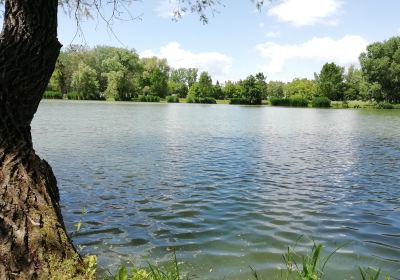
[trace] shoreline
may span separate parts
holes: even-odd
[[[360,101],[356,100],[347,102],[347,106],[343,106],[343,101],[332,101],[331,107],[323,108],[309,106],[307,107],[283,106],[274,106],[269,104],[267,100],[263,100],[262,105],[229,104],[229,100],[215,100],[218,102],[216,104],[212,104],[190,103],[186,102],[185,99],[180,99],[180,102],[168,102],[164,100],[157,102],[126,101],[104,100],[83,100],[61,99],[47,99],[43,98],[41,102],[60,102],[83,103],[93,103],[116,104],[166,104],[183,104],[206,105],[225,105],[247,107],[265,107],[288,108],[301,108],[305,109],[309,108],[316,109],[351,109],[384,110],[393,110],[400,109],[400,104],[390,104],[394,107],[389,109],[381,108],[377,108],[378,103],[374,102],[370,102]]]

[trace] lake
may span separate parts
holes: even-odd
[[[375,266],[399,278],[400,272],[400,110],[337,110],[186,104],[152,104],[52,101],[42,101],[32,125],[34,145],[39,155],[51,164],[58,180],[63,214],[68,231],[73,232],[75,223],[83,219],[82,229],[73,235],[74,244],[80,245],[83,254],[98,254],[100,267],[114,271],[119,264],[131,261],[144,265],[148,262],[162,262],[169,259],[173,247],[184,270],[200,279],[248,279],[251,275],[250,265],[268,280],[277,274],[278,268],[284,268],[282,254],[302,236],[296,250],[304,253],[311,249],[313,240],[324,243],[324,256],[344,244],[327,265],[328,279],[359,279],[358,266]],[[88,213],[82,217],[81,209],[85,207]]]

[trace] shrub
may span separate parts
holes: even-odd
[[[138,97],[138,101],[141,102],[160,102],[160,97],[151,95],[141,95]]]
[[[289,99],[284,98],[272,97],[269,100],[271,105],[274,106],[290,106],[290,102]]]
[[[166,99],[167,103],[179,103],[179,97],[174,95],[170,96],[167,96]]]
[[[289,97],[290,106],[295,107],[308,107],[308,101],[307,99],[302,97],[303,96],[298,96],[294,95],[294,96]]]
[[[312,101],[312,107],[321,108],[327,108],[331,107],[331,100],[326,97],[315,97]]]
[[[215,98],[211,97],[204,97],[200,98],[196,98],[195,100],[196,102],[194,103],[209,104],[215,104],[217,103]]]
[[[209,104],[215,104],[217,103],[215,98],[209,97],[195,97],[192,95],[188,95],[187,99],[186,100],[187,103],[192,103]]]
[[[62,94],[60,92],[52,91],[45,91],[44,95],[43,93],[43,98],[46,99],[62,99]]]
[[[83,99],[78,92],[72,91],[74,92],[70,92],[67,94],[67,98],[71,100],[79,100]]]
[[[229,104],[238,105],[248,105],[249,103],[249,101],[247,99],[243,98],[231,98]]]
[[[378,103],[376,106],[377,109],[394,109],[394,108],[393,104],[386,102],[381,102],[383,103]]]
[[[191,95],[188,95],[186,99],[186,102],[189,103],[195,103],[195,97]]]

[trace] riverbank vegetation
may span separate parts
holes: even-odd
[[[297,78],[287,83],[280,81],[267,81],[267,77],[261,72],[238,81],[214,82],[208,72],[200,72],[194,68],[186,68],[172,69],[166,60],[155,57],[149,58],[142,58],[133,50],[103,46],[99,46],[92,49],[79,46],[72,46],[62,51],[44,97],[50,99],[95,100],[135,101],[140,102],[168,102],[207,103],[211,104],[222,103],[249,105],[269,104],[273,106],[355,108],[369,108],[388,109],[399,108],[394,104],[400,102],[400,37],[394,37],[386,41],[374,43],[368,46],[367,52],[361,54],[359,58],[361,69],[351,66],[347,69],[334,63],[326,63],[319,73],[314,73],[315,79]]]
[[[277,269],[273,279],[282,280],[320,280],[325,279],[330,276],[325,272],[326,266],[330,260],[340,248],[337,249],[327,255],[323,255],[323,244],[314,244],[309,252],[304,254],[296,253],[296,246],[292,247],[288,247],[286,252],[282,256],[283,269]],[[128,269],[126,266],[120,266],[116,272],[109,277],[103,278],[106,280],[172,280],[195,279],[181,270],[175,252],[170,261],[162,266],[158,266],[150,264],[146,267],[132,267]],[[382,273],[380,269],[369,267],[365,268],[359,267],[356,273],[360,275],[360,280],[391,280],[390,275]],[[255,268],[249,265],[249,272],[245,279],[263,280],[272,278],[267,278]],[[229,279],[227,275],[224,279]]]

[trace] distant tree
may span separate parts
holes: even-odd
[[[186,81],[189,88],[197,81],[198,71],[198,69],[196,68],[188,68],[186,72]]]
[[[246,100],[248,104],[253,105],[260,105],[262,101],[262,94],[263,94],[262,90],[259,85],[257,79],[252,75],[251,75],[241,82],[243,89],[243,91],[242,98]]]
[[[381,86],[382,96],[376,96],[376,101],[400,102],[400,37],[395,37],[383,42],[377,42],[372,44],[367,47],[367,52],[360,55],[360,62],[364,76],[370,84],[378,84]]]
[[[109,98],[117,100],[130,100],[138,94],[137,83],[134,82],[137,81],[142,65],[140,63],[138,55],[134,52],[125,49],[113,48],[101,49],[97,48],[96,53],[103,50],[107,58],[104,58],[101,64],[101,71],[105,71],[100,75],[107,78],[107,86],[105,90],[105,95]]]
[[[64,97],[67,93],[69,88],[67,84],[67,77],[63,60],[59,59],[56,64],[55,70],[54,71],[50,79],[50,81],[48,87],[50,90],[60,92]],[[61,59],[61,54],[60,57]]]
[[[268,84],[268,96],[271,97],[283,98],[284,96],[284,91],[285,85],[283,82],[277,81],[270,81]]]
[[[154,57],[150,58],[146,58],[142,59],[142,61],[144,66],[144,70],[142,76],[142,88],[146,86],[150,87],[151,94],[158,96],[161,98],[165,98],[168,94],[168,84],[170,67],[168,65],[166,59],[161,59]]]
[[[297,78],[290,82],[286,85],[284,92],[286,97],[297,95],[301,96],[310,100],[314,97],[317,91],[317,85],[315,81],[314,80],[302,79]]]
[[[212,79],[208,73],[208,72],[205,71],[201,73],[199,79],[198,84],[200,91],[201,96],[199,97],[213,97],[214,95],[214,87],[212,81]]]
[[[231,81],[227,81],[229,82],[226,82],[223,88],[224,99],[240,98],[242,95],[242,87],[238,84],[240,83],[235,83]]]
[[[186,97],[188,93],[188,86],[184,83],[180,82],[176,82],[171,80],[169,81],[168,82],[168,93],[171,95],[175,95],[181,98],[186,98]]]
[[[213,94],[215,99],[220,100],[224,99],[224,93],[220,84],[218,80],[214,86],[213,90]]]
[[[268,89],[267,91],[268,86],[266,81],[267,77],[261,72],[260,72],[255,75],[256,81],[256,85],[261,92],[262,94],[262,99],[267,99],[268,97]]]
[[[199,83],[195,82],[197,83],[192,84],[192,85],[189,90],[188,95],[189,96],[193,98],[199,98],[203,97],[203,93],[199,84]]]
[[[361,86],[364,81],[363,75],[361,70],[357,69],[353,65],[348,68],[346,75],[345,73],[345,80],[346,88],[344,96],[345,101],[346,100],[357,100],[361,98]]]
[[[327,63],[323,66],[319,75],[316,75],[317,85],[317,96],[325,96],[332,100],[343,100],[346,87],[344,80],[344,68],[339,66],[334,63]]]
[[[83,99],[89,99],[93,100],[100,99],[99,90],[99,84],[96,78],[97,76],[95,70],[83,63],[81,63],[78,68],[74,73],[72,77],[71,87],[77,92],[78,92]]]

